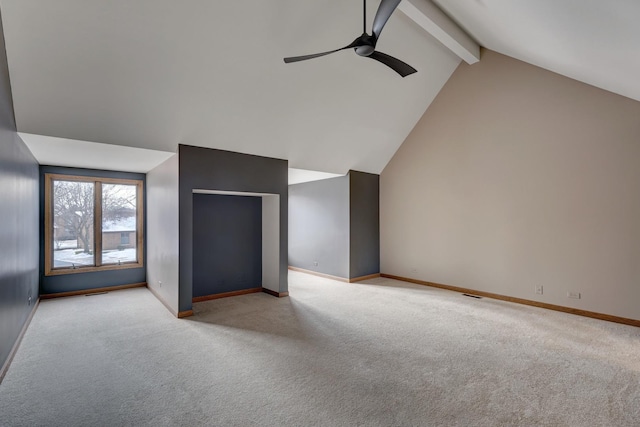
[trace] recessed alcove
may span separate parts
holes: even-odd
[[[288,295],[287,273],[288,233],[288,162],[284,160],[191,146],[179,145],[177,153],[147,173],[147,227],[148,231],[147,278],[148,287],[177,317],[193,315],[192,307],[194,296],[194,260],[198,263],[205,262],[194,257],[194,236],[199,232],[194,223],[194,198],[204,195],[237,196],[260,199],[261,211],[260,283],[253,285],[275,296],[281,297]],[[243,274],[237,270],[236,274]]]
[[[276,194],[213,190],[193,189],[193,298],[258,288],[263,288],[279,293],[280,196]]]

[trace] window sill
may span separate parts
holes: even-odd
[[[95,266],[80,267],[74,268],[62,268],[52,269],[45,272],[45,276],[52,276],[72,274],[95,272],[115,270],[142,268],[144,267],[144,263],[128,263],[122,264],[105,265],[97,267]]]

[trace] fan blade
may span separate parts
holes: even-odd
[[[386,65],[391,68],[403,77],[405,77],[409,75],[417,72],[417,70],[400,60],[378,51],[374,51],[368,58],[376,60]]]
[[[401,0],[382,0],[376,13],[373,24],[372,28],[372,32],[375,37],[379,38],[381,32],[386,23],[399,4]]]
[[[284,63],[289,63],[307,60],[323,56],[343,50],[355,47],[356,46],[355,42],[347,46],[338,49],[320,53],[293,57],[284,58]]]

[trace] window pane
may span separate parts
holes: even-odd
[[[53,187],[53,239],[54,259],[53,268],[88,266],[95,266],[93,233],[94,227],[94,184],[89,182],[61,181],[53,180]]]
[[[102,265],[128,263],[137,261],[137,231],[136,227],[137,211],[137,189],[136,185],[109,184],[103,183],[102,188],[102,258]]]

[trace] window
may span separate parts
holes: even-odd
[[[45,275],[52,275],[114,269],[142,267],[143,243],[142,180],[130,180],[49,174],[45,174]]]

